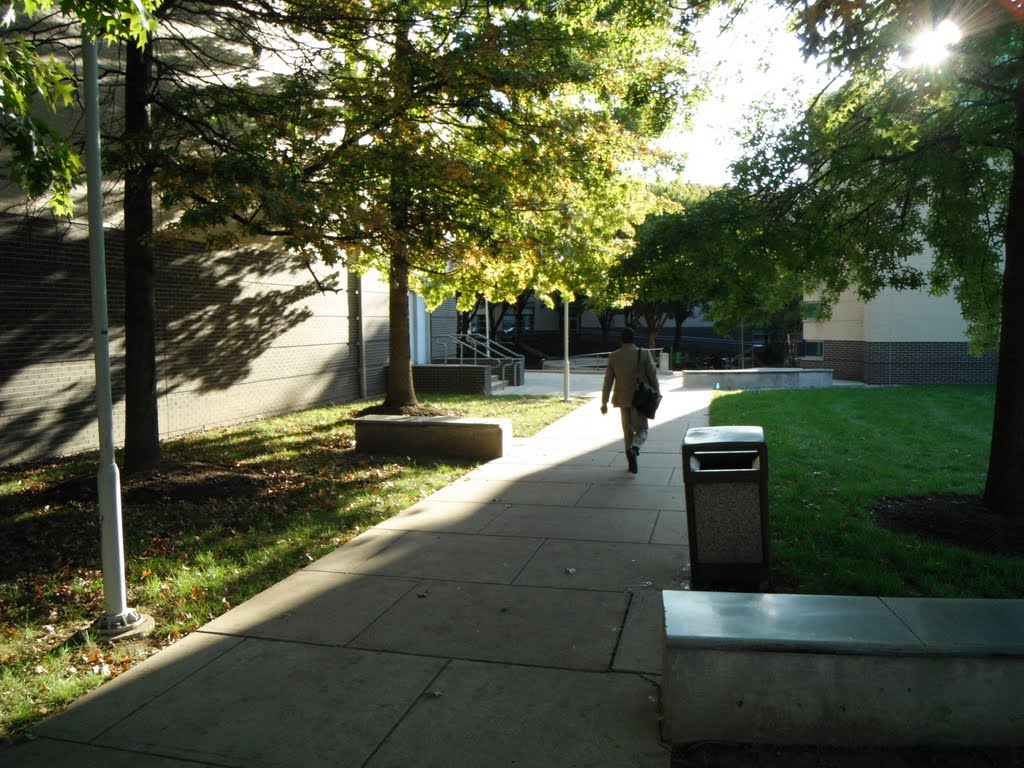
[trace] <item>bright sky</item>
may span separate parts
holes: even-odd
[[[695,80],[707,82],[709,94],[694,116],[691,129],[684,134],[677,134],[662,140],[662,147],[688,156],[683,177],[690,182],[719,186],[730,181],[728,165],[740,155],[741,141],[736,132],[744,130],[745,118],[756,104],[767,99],[778,106],[790,102],[804,101],[816,92],[814,84],[820,79],[812,64],[804,63],[798,39],[786,29],[785,14],[768,0],[749,0],[747,11],[722,32],[721,26],[729,17],[726,8],[716,8],[699,25],[696,38],[700,50],[693,63]]]

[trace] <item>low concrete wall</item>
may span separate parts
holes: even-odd
[[[704,370],[683,370],[682,375],[683,387],[690,389],[713,389],[736,390],[822,388],[832,386],[832,369],[770,368],[754,368],[748,369]]]
[[[372,415],[355,418],[356,450],[362,452],[477,460],[489,460],[503,456],[512,438],[512,428],[510,419],[484,419],[453,417],[426,417]]]
[[[665,591],[664,596],[665,624],[662,688],[664,737],[674,745],[711,741],[758,744],[844,746],[1021,746],[1024,736],[1024,600],[961,600]]]

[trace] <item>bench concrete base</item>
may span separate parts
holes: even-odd
[[[717,389],[730,390],[823,388],[832,386],[832,369],[768,368],[747,369],[703,370],[686,370],[682,372],[683,387],[690,389]]]
[[[458,417],[428,417],[372,415],[355,418],[356,450],[363,452],[478,460],[489,460],[503,456],[512,439],[512,428],[510,419],[485,419]]]
[[[957,600],[665,591],[664,596],[665,626],[662,688],[664,737],[675,746],[705,741],[756,744],[844,746],[1020,746],[1024,740],[1024,600]]]

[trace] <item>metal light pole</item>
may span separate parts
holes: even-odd
[[[484,297],[485,321],[485,346],[488,359],[491,357],[490,338],[491,333],[490,324],[490,319],[489,304],[488,300]]]
[[[86,160],[89,242],[96,385],[96,399],[100,449],[100,461],[97,478],[102,541],[102,563],[104,586],[104,615],[93,623],[93,630],[110,640],[146,632],[153,625],[151,619],[127,607],[123,547],[120,480],[114,454],[113,424],[103,222],[103,204],[98,86],[98,71],[96,42],[84,27],[82,34],[86,128]]]
[[[569,349],[569,302],[563,298],[564,322],[564,358],[563,367],[564,373],[563,377],[564,401],[568,403],[571,399],[570,394],[570,372]]]

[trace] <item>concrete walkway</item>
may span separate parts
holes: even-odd
[[[617,412],[602,417],[595,399],[531,439],[515,438],[512,450],[357,538],[87,696],[37,728],[38,740],[5,753],[6,766],[246,766],[529,766],[669,766],[670,750],[659,741],[658,692],[662,614],[660,589],[680,586],[688,561],[680,456],[685,429],[706,424],[710,392],[682,390],[677,373],[662,379],[663,402],[635,476],[627,473]],[[562,374],[528,372],[524,391],[561,394]],[[599,394],[601,377],[583,374],[572,376],[573,396]]]

